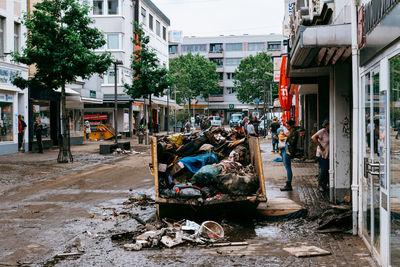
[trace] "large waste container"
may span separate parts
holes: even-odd
[[[183,152],[175,154],[171,146],[178,147],[179,151],[184,147],[190,147],[189,142],[183,145],[177,136],[167,136],[163,137],[152,137],[151,141],[152,161],[152,172],[154,176],[155,190],[155,199],[157,206],[157,213],[160,217],[183,218],[196,218],[203,217],[207,218],[222,217],[242,217],[254,213],[259,203],[267,201],[259,142],[257,137],[241,137],[231,140],[227,139],[220,145],[205,143],[209,149],[212,144],[215,150],[197,151],[190,153]],[[248,152],[247,166],[242,165],[237,171],[230,170],[230,174],[222,174],[221,169],[227,168],[231,162],[235,162],[233,151],[238,148],[238,143]],[[205,173],[211,177],[213,171],[220,171],[214,184],[219,193],[207,195],[209,188],[195,184],[202,179],[207,179],[198,174]],[[178,183],[171,173],[175,173],[178,168],[183,168],[191,179],[197,182],[187,187]],[[225,177],[232,177],[241,179],[243,173],[254,179],[251,190],[247,183],[235,184]],[[213,140],[214,138],[210,132],[206,132],[193,139],[198,145],[203,145],[200,140],[207,140],[206,135]],[[171,159],[167,159],[165,147],[170,148]],[[251,169],[251,175],[246,173],[244,168]],[[173,144],[166,140],[175,140],[178,144]],[[246,188],[245,193],[241,192],[241,187]],[[217,155],[218,160],[212,155],[214,151]],[[183,139],[191,135],[180,135]],[[221,150],[221,146],[226,146],[225,150]],[[230,132],[235,130],[221,130]],[[189,161],[192,165],[186,165]],[[201,179],[195,179],[198,175]],[[173,179],[172,184],[168,182]]]

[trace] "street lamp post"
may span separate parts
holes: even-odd
[[[176,110],[177,106],[176,97],[176,86],[174,86],[174,95],[175,101],[174,116],[174,131],[176,134],[176,127],[177,123],[176,118]]]
[[[117,65],[121,65],[124,63],[120,60],[117,60],[113,62],[114,66],[114,105],[114,119],[115,137],[115,144],[116,144],[119,142],[117,141],[118,137],[118,133],[117,112],[118,101],[117,92],[117,81],[118,83],[117,77],[118,79],[117,70]]]
[[[264,79],[264,89],[263,87],[264,91],[264,112],[263,110],[264,117],[263,121],[264,127],[264,138],[266,138],[267,129],[266,128],[266,82]]]
[[[170,91],[171,90],[167,89],[167,116],[166,120],[167,128],[167,135],[169,135],[169,97]]]

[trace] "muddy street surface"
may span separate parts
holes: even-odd
[[[149,148],[144,146],[133,146],[141,154],[114,155],[104,156],[98,154],[98,144],[86,144],[72,149],[76,160],[71,164],[59,164],[55,162],[57,151],[47,151],[42,155],[26,153],[0,157],[0,237],[0,266],[211,266],[376,266],[360,238],[346,232],[334,233],[320,233],[316,232],[318,216],[329,206],[328,197],[316,190],[316,179],[317,167],[315,163],[293,162],[294,175],[294,192],[280,192],[279,187],[285,182],[285,172],[282,163],[270,162],[278,155],[271,153],[270,141],[264,140],[261,145],[267,197],[287,197],[304,206],[309,213],[298,218],[243,218],[239,220],[224,220],[219,222],[224,228],[228,241],[246,241],[248,246],[210,248],[206,247],[181,246],[169,249],[144,249],[140,251],[124,251],[123,246],[128,240],[111,240],[111,235],[133,231],[140,225],[137,221],[131,218],[132,213],[148,223],[156,220],[156,207],[151,201],[143,206],[134,199],[145,195],[154,198],[153,178],[149,170],[151,159]],[[313,245],[329,251],[331,255],[318,257],[298,258],[287,253],[282,249],[289,246],[297,247],[302,245]]]

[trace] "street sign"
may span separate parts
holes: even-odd
[[[193,105],[197,103],[197,100],[196,99],[192,99],[191,102],[192,106]]]
[[[260,99],[259,98],[255,98],[254,101],[255,103],[259,103],[260,101]]]
[[[229,109],[234,109],[234,104],[229,104]]]

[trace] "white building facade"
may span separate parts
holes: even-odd
[[[132,42],[134,27],[134,21],[138,19],[140,24],[142,24],[146,35],[150,36],[150,46],[155,50],[161,65],[168,66],[168,28],[171,22],[168,18],[154,3],[149,0],[139,0],[138,12],[139,16],[135,19],[135,5],[136,1],[126,0],[90,0],[89,4],[93,6],[91,13],[91,17],[95,20],[94,26],[100,30],[104,34],[106,41],[106,45],[97,52],[110,51],[114,59],[122,62],[122,65],[118,65],[117,72],[117,93],[118,103],[117,118],[118,132],[126,133],[127,136],[131,134],[135,126],[134,122],[138,122],[144,113],[144,103],[143,99],[131,99],[124,91],[123,84],[131,82],[131,57],[134,52],[134,46]],[[115,79],[114,66],[112,65],[108,71],[102,75],[93,77],[85,82],[84,88],[94,91],[99,92],[101,99],[101,103],[89,103],[85,104],[85,119],[90,120],[94,118],[94,123],[98,123],[98,118],[102,118],[100,122],[105,124],[114,125],[114,117]],[[165,112],[163,104],[157,105],[164,102],[155,98],[155,108],[160,119],[159,125],[163,121],[165,116],[161,116],[161,111]]]
[[[22,13],[27,11],[26,1],[20,0],[3,1],[0,1],[0,155],[14,153],[18,152],[18,115],[24,116],[27,124],[28,116],[28,94],[27,90],[22,90],[12,85],[12,79],[18,74],[25,78],[28,78],[28,69],[26,66],[14,63],[11,60],[10,53],[16,51],[20,51],[25,41],[24,36],[26,30],[21,23]],[[28,128],[25,132],[24,140],[28,139]],[[26,140],[25,145],[25,149],[28,150],[28,142]]]

